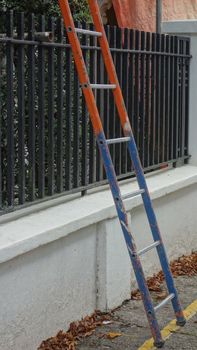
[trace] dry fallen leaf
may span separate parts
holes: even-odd
[[[166,298],[168,294],[167,293],[165,290],[164,292],[158,293],[157,293],[156,297],[158,300],[162,300]]]
[[[80,321],[74,322],[71,323],[68,331],[66,332],[60,331],[56,336],[49,339],[45,341],[43,341],[38,350],[63,350],[61,349],[70,350],[76,350],[76,346],[78,341],[91,335],[95,332],[96,328],[103,325],[104,322],[110,322],[111,314],[104,314],[98,311],[90,316],[87,316]]]
[[[123,336],[121,335],[123,334],[114,332],[110,332],[107,334],[107,338],[110,339],[114,339],[118,337]]]
[[[193,276],[197,274],[197,252],[193,252],[190,256],[183,256],[180,258],[170,263],[170,267],[173,275],[174,277],[175,278],[179,276]],[[158,272],[160,273],[154,275],[154,276],[147,279],[147,284],[150,291],[153,292],[159,293],[159,295],[163,293],[162,289],[162,285],[164,281],[164,276],[162,271]],[[132,292],[131,297],[132,300],[140,300],[141,296],[139,290],[136,290]]]

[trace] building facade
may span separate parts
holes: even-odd
[[[132,28],[145,31],[155,31],[156,27],[156,0],[100,0],[101,9],[104,23],[113,25],[117,25],[117,24],[121,27],[125,27]],[[173,20],[188,19],[193,19],[197,18],[197,0],[163,0],[163,21]]]

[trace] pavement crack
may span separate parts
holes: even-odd
[[[135,327],[140,328],[147,329],[148,327],[141,325],[137,324],[133,323],[135,324],[132,324],[132,326],[137,326]]]
[[[174,331],[172,330],[169,332],[183,335],[195,337],[197,338],[197,334],[187,332],[179,331]]]
[[[128,327],[126,328],[134,327],[146,329],[149,329],[147,328],[149,327],[145,326],[135,323],[126,323],[122,321],[116,321],[113,323],[119,324],[121,328],[126,327],[124,328]]]

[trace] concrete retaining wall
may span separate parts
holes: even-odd
[[[35,350],[41,341],[54,334],[61,329],[66,329],[71,321],[78,319],[98,309],[104,310],[116,307],[130,297],[131,288],[135,286],[135,281],[119,224],[116,215],[110,192],[106,190],[85,197],[18,218],[12,221],[2,223],[0,227],[0,303],[1,307],[0,320],[0,350]],[[172,259],[197,249],[197,218],[196,214],[197,202],[197,168],[193,166],[186,166],[181,168],[167,171],[148,177],[148,181],[157,214],[169,257]],[[151,235],[140,199],[127,200],[127,208],[135,237],[139,250],[151,242]],[[149,252],[141,259],[147,275],[152,275],[153,271],[158,271],[160,266],[155,252]],[[121,187],[123,194],[136,189],[136,182],[125,184]]]

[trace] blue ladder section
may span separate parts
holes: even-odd
[[[136,176],[140,189],[126,196],[122,196],[110,154],[108,144],[113,144],[113,140],[106,140],[104,133],[100,133],[97,138],[97,140],[102,157],[116,207],[121,226],[123,232],[127,247],[134,271],[150,326],[155,342],[155,346],[160,349],[164,344],[156,316],[156,312],[162,307],[171,301],[174,309],[178,325],[184,326],[186,322],[182,309],[169,265],[163,242],[161,236],[147,186],[143,170],[139,158],[137,149],[133,135],[124,139],[128,144],[129,153],[135,170]],[[137,250],[133,236],[129,227],[127,215],[123,201],[141,195],[142,197],[147,216],[150,226],[154,241],[151,245],[137,252]],[[165,278],[169,294],[160,304],[155,307],[153,305],[152,299],[147,285],[140,259],[140,256],[153,249],[156,248]],[[114,143],[118,143],[118,139],[114,139]],[[123,142],[123,138],[121,138],[119,142]]]

